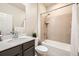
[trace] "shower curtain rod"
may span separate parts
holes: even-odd
[[[55,9],[48,11],[41,13],[40,15],[47,13],[60,9],[71,5],[75,3],[71,3],[71,4],[66,5]]]

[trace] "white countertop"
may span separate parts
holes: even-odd
[[[0,42],[0,52],[7,49],[17,46],[26,42],[28,42],[35,39],[35,38],[30,37],[26,36],[27,37],[22,37],[15,39],[14,39],[7,41]]]

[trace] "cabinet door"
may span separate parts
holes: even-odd
[[[16,56],[22,56],[22,53],[17,53],[19,54],[15,55]]]
[[[35,54],[35,49],[36,48],[32,47],[30,48],[25,51],[24,52],[24,56],[34,56]]]
[[[28,42],[27,42],[23,44],[23,51],[27,50],[29,48],[35,45],[35,41],[33,40]]]
[[[21,45],[18,46],[14,47],[1,52],[0,51],[0,56],[15,56],[23,51],[21,51],[22,49]]]

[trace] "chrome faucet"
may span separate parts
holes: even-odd
[[[14,26],[13,26],[11,34],[12,34],[12,38],[18,38],[18,32],[15,31]]]
[[[13,38],[18,38],[18,32],[14,32]]]

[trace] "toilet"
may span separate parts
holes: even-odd
[[[46,56],[48,51],[48,48],[44,46],[40,45],[36,47],[35,48],[35,49],[37,53],[38,56]]]
[[[46,56],[48,51],[48,48],[42,45],[38,45],[38,39],[35,39],[35,50],[37,55],[40,56]]]

